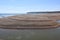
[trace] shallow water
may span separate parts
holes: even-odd
[[[47,29],[35,30],[31,29],[33,30],[30,29],[28,30],[16,30],[4,29],[0,29],[0,40],[60,40],[60,28],[55,28],[57,29]]]

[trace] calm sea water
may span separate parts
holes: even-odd
[[[0,29],[0,39],[3,40],[60,40],[60,28],[56,28],[54,29],[47,29],[35,30],[29,30],[31,29],[27,30],[16,30],[4,29]]]
[[[0,18],[11,16],[15,16],[13,15],[0,15]]]

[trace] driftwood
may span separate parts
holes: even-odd
[[[55,21],[60,20],[59,16],[60,18],[60,14],[22,14],[24,15],[19,15],[8,17],[4,18],[0,18],[0,28],[8,28],[15,29],[28,28],[55,28],[59,26],[59,25],[60,24]]]

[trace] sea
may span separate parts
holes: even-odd
[[[60,27],[52,29],[24,29],[22,30],[23,29],[16,30],[18,29],[14,30],[16,29],[0,29],[0,40],[60,40]],[[12,16],[14,15],[0,15],[1,17],[2,18],[3,17]]]
[[[18,15],[20,14],[0,14],[0,18],[11,16]]]

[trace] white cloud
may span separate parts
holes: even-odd
[[[0,13],[26,13],[26,10],[24,8],[20,7],[0,7]]]

